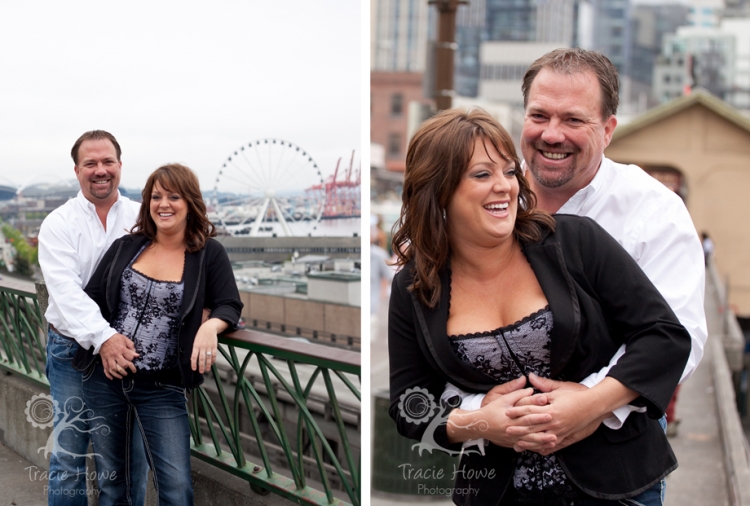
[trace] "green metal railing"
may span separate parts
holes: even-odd
[[[35,293],[0,286],[0,368],[23,375],[37,384],[48,388],[49,384],[45,375],[46,354],[44,345],[42,341],[43,316]]]
[[[360,355],[355,352],[300,342],[256,332],[240,331],[219,338],[220,357],[203,385],[189,393],[190,426],[193,442],[191,449],[193,456],[247,481],[253,490],[260,493],[275,493],[300,504],[360,505],[359,418],[361,394],[357,385],[361,374]],[[22,375],[42,386],[49,386],[44,374],[46,357],[42,338],[43,318],[35,293],[0,287],[0,368]],[[259,462],[251,462],[250,450],[258,454]],[[250,430],[244,430],[242,421],[248,421]]]

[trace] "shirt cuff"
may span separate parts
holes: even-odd
[[[613,430],[617,430],[621,428],[628,416],[633,412],[637,412],[642,413],[646,412],[646,407],[638,407],[630,405],[624,405],[612,411],[613,416],[608,418],[603,421],[604,425]]]
[[[474,411],[479,410],[482,406],[483,399],[484,399],[486,394],[469,394],[462,398],[460,408],[467,411]]]
[[[468,411],[480,410],[485,394],[471,394],[448,382],[441,397],[442,400],[446,400],[457,395],[461,400],[459,408]],[[481,455],[485,456],[485,447],[487,443],[482,437],[478,439],[468,440],[462,444],[462,449],[467,449],[476,446]]]
[[[102,333],[102,338],[98,339],[92,343],[94,348],[93,353],[94,355],[98,355],[100,351],[101,346],[110,338],[114,335],[118,333],[116,330],[109,327]]]
[[[476,445],[479,452],[482,456],[485,456],[485,446],[488,444],[484,438],[478,438],[480,439],[469,440],[463,443],[462,448],[463,450],[469,449]]]

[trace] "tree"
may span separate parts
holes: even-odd
[[[15,250],[15,268],[18,274],[29,277],[33,275],[33,266],[38,264],[38,248],[30,246],[20,231],[7,224],[3,224],[0,228],[7,241],[11,243]]]

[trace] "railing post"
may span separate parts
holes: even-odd
[[[47,343],[47,333],[48,323],[45,316],[46,310],[48,308],[49,300],[49,295],[47,290],[45,280],[35,281],[35,287],[37,299],[42,317],[42,341],[45,347]]]

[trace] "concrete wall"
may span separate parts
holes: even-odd
[[[361,254],[361,237],[242,237],[220,236],[216,238],[225,248],[231,261],[263,260],[271,262],[290,259],[295,250],[301,255],[313,254],[328,256],[332,258],[359,258]]]
[[[331,275],[322,275],[308,276],[308,288],[307,295],[312,299],[328,301],[341,304],[355,306],[361,306],[361,281],[358,279],[354,280],[343,277],[337,278]]]
[[[42,428],[34,426],[27,418],[27,407],[34,396],[49,395],[48,391],[27,381],[23,377],[0,371],[0,407],[0,443],[6,445],[41,469],[47,470],[49,466],[49,457],[44,451],[52,431],[51,427]],[[260,495],[250,489],[250,485],[245,481],[195,458],[191,458],[191,465],[194,484],[196,505],[237,506],[287,506],[295,503],[274,494]],[[157,505],[154,487],[150,483],[146,502],[148,506]],[[93,493],[89,498],[89,505],[94,506],[99,502]]]
[[[290,335],[300,335],[304,337],[312,337],[312,331],[325,332],[330,333],[342,338],[348,336],[358,339],[355,348],[359,347],[359,340],[361,336],[361,308],[354,306],[336,304],[291,297],[285,297],[240,291],[244,306],[242,314],[248,328],[252,327],[253,319],[263,323],[261,328]],[[266,326],[267,321],[271,326]],[[296,334],[299,327],[300,333]]]
[[[621,163],[633,163],[642,167],[653,166],[666,166],[679,170],[685,178],[687,189],[686,204],[698,232],[707,231],[716,245],[715,259],[721,275],[729,278],[731,303],[739,315],[750,315],[750,236],[746,224],[750,222],[750,209],[746,204],[747,192],[750,187],[750,132],[701,104],[697,104],[620,138],[616,136],[605,153],[610,158]]]

